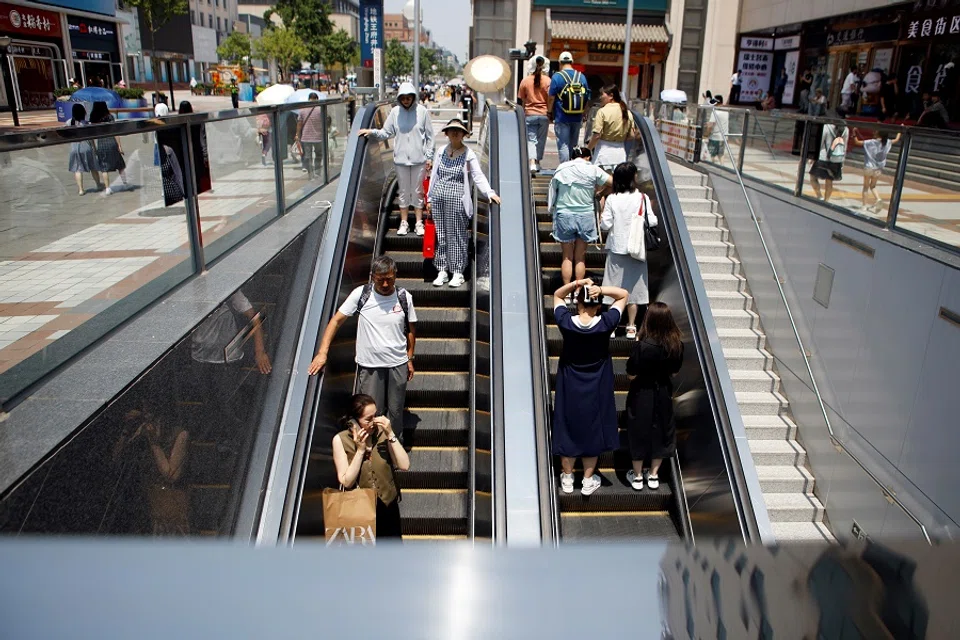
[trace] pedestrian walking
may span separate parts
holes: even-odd
[[[258,141],[261,151],[261,162],[262,166],[267,166],[267,156],[271,146],[271,126],[272,128],[271,118],[269,114],[264,113],[257,116],[256,122],[257,126]],[[284,117],[281,113],[279,117]]]
[[[845,113],[854,110],[856,96],[859,91],[859,87],[861,79],[858,73],[856,65],[852,65],[843,83],[841,90],[841,97],[842,99],[841,108]]]
[[[518,99],[523,103],[527,131],[528,153],[530,168],[530,172],[538,172],[544,155],[549,126],[549,119],[547,113],[550,80],[545,71],[546,58],[542,56],[535,56],[535,70],[521,82],[518,91]]]
[[[776,108],[783,108],[783,99],[786,88],[789,81],[789,76],[786,68],[782,68],[776,82],[774,92],[775,104]]]
[[[89,140],[71,143],[68,159],[68,170],[73,173],[78,190],[78,195],[82,196],[86,193],[83,184],[83,173],[90,172],[97,186],[97,191],[102,190],[103,186],[100,179],[97,160],[93,142]],[[82,104],[76,103],[72,105],[71,117],[67,122],[67,126],[74,127],[87,126],[86,109]]]
[[[322,110],[318,105],[299,110],[295,142],[300,148],[302,171],[308,174],[308,180],[314,180],[323,166],[323,151],[324,139]],[[315,92],[311,92],[307,98],[311,101],[319,101],[319,95]]]
[[[462,143],[469,131],[463,121],[455,118],[448,121],[443,130],[450,143],[438,152],[431,174],[427,201],[427,213],[432,216],[435,224],[436,242],[434,261],[438,274],[432,285],[438,287],[447,284],[455,288],[465,284],[464,274],[467,259],[468,221],[474,216],[472,192],[469,186],[471,177],[480,194],[497,204],[502,201],[490,186],[480,166],[479,160],[474,152]]]
[[[308,369],[309,375],[315,375],[326,367],[330,346],[338,331],[348,317],[359,314],[357,329],[355,360],[358,366],[358,391],[372,397],[377,406],[382,408],[402,442],[403,436],[403,412],[407,383],[414,378],[414,358],[417,318],[412,296],[409,292],[396,286],[396,263],[388,256],[381,256],[374,261],[371,270],[371,282],[353,290],[327,325],[317,352]]]
[[[374,489],[377,495],[376,512],[376,538],[402,538],[401,516],[399,505],[400,492],[396,480],[395,469],[406,471],[410,469],[410,459],[394,429],[393,425],[387,417],[377,415],[378,405],[372,396],[358,393],[352,397],[349,413],[340,420],[342,430],[333,438],[332,449],[338,483],[346,490],[357,488]]]
[[[810,170],[811,182],[817,198],[829,202],[832,195],[834,182],[842,180],[842,169],[845,158],[849,136],[849,131],[844,124],[825,124],[823,130],[818,159]],[[825,189],[821,196],[820,179],[824,180],[826,184]]]
[[[392,108],[382,129],[361,129],[358,135],[369,136],[381,141],[396,137],[393,155],[398,184],[398,194],[400,222],[397,234],[403,236],[409,233],[408,215],[410,206],[414,207],[415,219],[415,233],[419,236],[424,235],[423,213],[424,197],[422,185],[426,173],[432,170],[435,148],[433,127],[428,108],[417,103],[417,92],[413,85],[405,82],[400,87],[398,94],[398,104]]]
[[[460,101],[461,107],[464,114],[464,121],[467,126],[469,132],[472,133],[473,122],[475,107],[475,97],[472,90],[468,87],[464,87]]]
[[[884,204],[876,189],[879,180],[885,168],[889,153],[893,145],[900,141],[901,133],[897,133],[893,140],[890,140],[888,132],[874,131],[873,138],[866,140],[861,140],[858,134],[854,136],[853,145],[863,147],[864,159],[864,166],[862,200],[861,208],[864,212],[872,209],[877,212],[881,212]],[[874,197],[874,203],[868,207],[867,203],[868,193]]]
[[[707,112],[707,119],[705,125],[705,132],[708,138],[707,143],[707,149],[711,161],[718,164],[722,163],[723,157],[725,150],[725,138],[729,133],[729,112],[724,110],[715,108]],[[723,96],[717,94],[714,98],[715,106],[723,107]]]
[[[578,457],[582,459],[584,474],[581,491],[582,495],[590,495],[600,487],[602,481],[594,474],[600,454],[619,448],[619,439],[614,389],[614,372],[609,350],[610,335],[618,325],[627,300],[627,292],[619,287],[597,286],[589,279],[580,279],[564,285],[555,291],[553,301],[555,320],[564,341],[558,365],[552,426],[553,453],[561,458],[560,484],[563,493],[572,493],[574,488],[574,465]],[[608,311],[601,313],[601,304],[605,295],[615,300]],[[574,294],[577,302],[576,314],[571,313],[565,300]]]
[[[560,165],[555,172],[548,191],[548,209],[553,215],[553,237],[561,244],[562,252],[561,275],[565,284],[574,279],[581,280],[585,277],[585,256],[587,244],[597,240],[598,234],[595,215],[596,197],[604,192],[612,180],[611,175],[598,166],[591,164],[591,151],[585,147],[575,147],[572,152],[574,159]]]
[[[588,83],[584,75],[573,67],[574,57],[569,51],[564,51],[559,58],[561,69],[553,75],[549,89],[548,114],[553,120],[560,164],[571,160],[571,151],[577,144],[583,123],[588,113],[587,107],[591,94]]]
[[[593,134],[587,146],[593,153],[593,162],[609,171],[627,159],[625,144],[627,140],[635,138],[637,130],[633,115],[622,98],[617,85],[605,85],[601,90],[601,100],[602,106],[597,112],[593,122]]]
[[[629,252],[630,231],[634,220],[638,215],[644,215],[651,229],[659,224],[648,197],[636,187],[637,168],[633,163],[625,162],[616,167],[613,174],[613,193],[606,197],[600,225],[602,231],[608,232],[606,247],[607,254],[603,278],[603,284],[624,289],[628,292],[626,311],[627,315],[626,337],[634,341],[637,336],[636,320],[641,306],[644,310],[649,302],[647,261],[633,258]]]
[[[169,107],[167,104],[167,96],[160,94],[157,99],[154,109],[155,117],[159,118],[169,115]]]
[[[627,478],[634,490],[643,490],[644,479],[651,490],[659,489],[659,470],[663,460],[672,457],[676,452],[676,431],[674,417],[672,376],[680,370],[683,360],[683,345],[681,333],[674,320],[669,307],[661,302],[653,302],[649,306],[632,353],[627,362],[626,369],[630,382],[626,406],[626,423],[633,469],[627,472]],[[645,467],[649,470],[644,478]]]
[[[109,184],[109,172],[117,171],[125,189],[128,185],[127,177],[125,171],[126,165],[123,155],[123,151],[118,138],[111,136],[103,138],[99,138],[96,142],[97,165],[106,185],[104,194],[110,196],[113,192]],[[92,124],[108,124],[115,121],[104,101],[98,101],[93,104],[90,120]]]

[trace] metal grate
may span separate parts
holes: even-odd
[[[815,283],[813,295],[813,299],[825,308],[829,308],[829,304],[834,280],[835,270],[821,263],[818,267],[817,277]]]

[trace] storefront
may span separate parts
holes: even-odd
[[[599,96],[599,88],[606,84],[621,84],[624,53],[625,25],[610,23],[590,23],[554,20],[551,27],[548,55],[552,61],[557,61],[561,52],[568,51],[573,54],[575,62],[574,67],[586,75],[594,96]],[[663,75],[662,67],[667,55],[668,34],[663,24],[634,25],[631,30],[631,50],[628,70],[630,85],[624,93],[624,99],[642,98],[646,99],[658,94]]]
[[[123,78],[123,68],[118,41],[117,27],[116,23],[72,16],[67,19],[73,58],[73,77],[83,86],[98,86],[111,88]]]
[[[957,68],[960,63],[960,3],[956,2],[933,11],[925,11],[926,3],[922,1],[915,6],[915,11],[903,22],[899,44],[898,87],[902,95],[901,114],[908,113],[915,119],[923,108],[923,94],[937,92],[947,107],[953,122],[960,121],[960,79]]]
[[[0,3],[0,34],[12,37],[12,43],[5,58],[0,62],[8,67],[8,78],[12,75],[14,93],[18,110],[45,109],[53,107],[55,99],[54,90],[67,86],[67,69],[63,54],[63,34],[60,15],[54,12]],[[0,108],[9,109],[4,81],[0,79]]]

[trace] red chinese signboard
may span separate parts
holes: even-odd
[[[28,35],[54,37],[62,37],[60,18],[58,14],[43,10],[26,7],[0,3],[0,32],[16,35]]]

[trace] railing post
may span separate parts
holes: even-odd
[[[197,192],[196,173],[194,165],[194,151],[190,124],[180,126],[181,146],[184,156],[181,160],[185,190],[184,199],[189,238],[195,273],[200,274],[205,270],[205,262]]]
[[[810,132],[812,128],[810,120],[804,120],[803,137],[801,145],[801,157],[798,166],[798,172],[794,192],[795,197],[801,197],[802,195],[805,176],[806,164],[809,152],[810,138]]]
[[[886,223],[886,228],[891,229],[895,227],[899,211],[900,201],[910,152],[913,140],[913,136],[909,129],[905,128],[903,135],[903,140],[898,160],[898,164],[894,179],[888,211]]]
[[[274,175],[276,191],[277,205],[277,215],[280,216],[286,214],[285,203],[285,189],[283,164],[281,151],[286,147],[286,135],[281,142],[281,118],[285,118],[287,112],[283,112],[278,108],[270,114],[272,138],[271,143],[271,148],[274,166]]]
[[[329,183],[329,150],[328,137],[329,139],[327,112],[327,105],[323,104],[321,108],[323,139],[323,184],[325,185]]]
[[[741,136],[741,144],[738,162],[738,170],[740,174],[742,174],[745,160],[745,155],[748,138],[749,115],[749,111],[744,111],[744,118]]]

